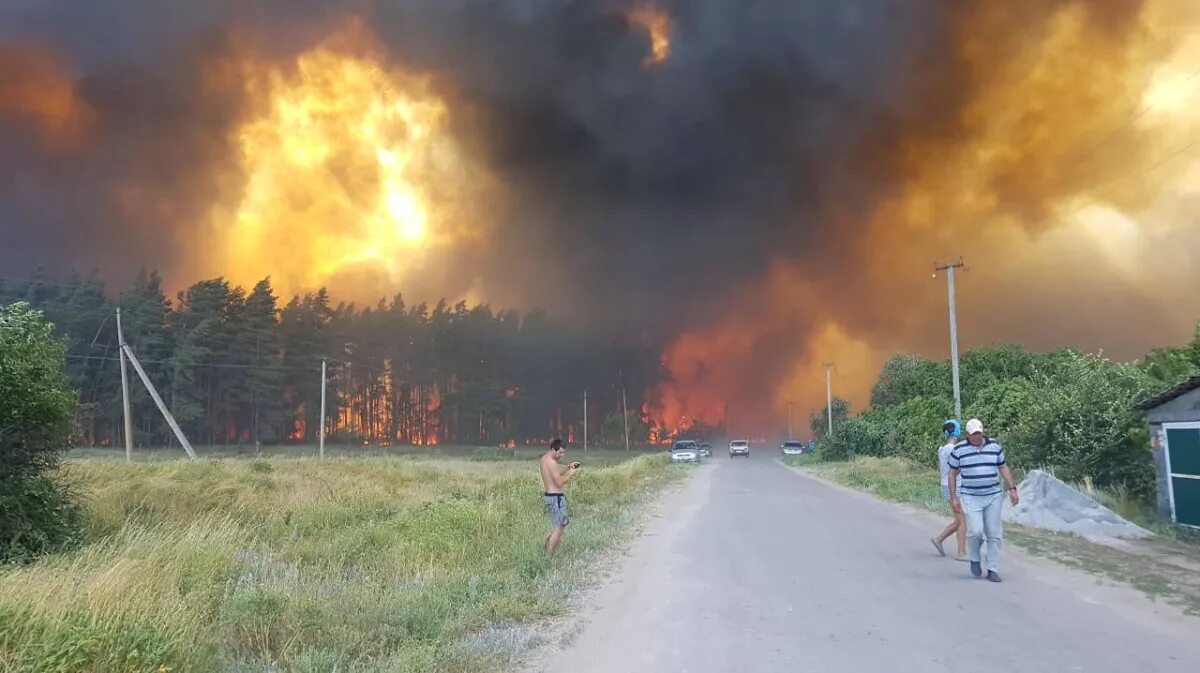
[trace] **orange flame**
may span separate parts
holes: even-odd
[[[213,88],[243,87],[247,115],[230,135],[241,163],[227,198],[213,209],[204,247],[216,255],[210,262],[236,282],[248,283],[267,274],[283,294],[330,284],[345,294],[369,296],[402,286],[447,250],[482,237],[490,218],[480,204],[494,204],[491,183],[468,157],[449,129],[450,106],[429,77],[386,65],[385,56],[361,21],[354,21],[286,66],[252,57],[237,57],[212,64],[208,77]]]
[[[628,10],[625,14],[626,19],[633,25],[645,31],[650,39],[650,52],[643,61],[644,67],[650,67],[658,65],[665,61],[670,55],[671,49],[671,34],[672,26],[670,16],[661,8],[649,6],[643,6]]]

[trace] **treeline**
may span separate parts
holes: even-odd
[[[121,445],[122,415],[115,311],[121,307],[123,335],[191,441],[198,444],[314,443],[320,426],[321,360],[327,363],[327,436],[335,441],[379,443],[505,443],[580,435],[585,390],[593,439],[620,419],[623,386],[630,410],[641,409],[643,393],[663,377],[656,347],[608,335],[588,335],[539,311],[521,313],[459,303],[407,304],[401,295],[364,307],[332,301],[325,290],[294,297],[281,306],[267,278],[248,290],[220,278],[197,282],[169,301],[157,272],[142,272],[132,286],[113,296],[96,277],[50,281],[40,278],[0,281],[0,305],[24,300],[42,311],[68,343],[67,375],[79,394],[74,443],[82,445]],[[135,442],[143,446],[165,446],[173,441],[170,430],[130,368]],[[645,441],[645,424],[631,424],[632,441]]]
[[[1011,344],[967,351],[959,360],[964,418],[980,417],[989,435],[999,438],[1012,465],[1023,468],[1052,467],[1061,478],[1074,482],[1089,479],[1102,486],[1123,486],[1140,496],[1149,496],[1154,490],[1154,471],[1143,414],[1133,409],[1133,404],[1200,371],[1200,325],[1193,340],[1186,346],[1158,349],[1135,363],[1119,363],[1069,348],[1041,354]],[[899,354],[888,361],[872,391],[870,407],[853,417],[835,415],[834,433],[820,438],[820,455],[837,461],[854,455],[899,456],[934,465],[942,421],[953,416],[950,362]],[[824,417],[814,418],[814,429],[824,433]]]

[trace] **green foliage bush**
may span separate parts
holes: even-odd
[[[1035,375],[1023,410],[1007,429],[1005,442],[1016,462],[1023,467],[1051,466],[1062,479],[1081,482],[1087,476],[1100,486],[1123,485],[1138,495],[1150,495],[1154,487],[1153,465],[1142,414],[1132,408],[1134,403],[1155,390],[1155,382],[1137,366],[1110,362],[1094,356],[1073,352],[1059,354],[1054,366]]]
[[[952,413],[953,404],[948,398],[917,396],[888,407],[869,409],[855,417],[835,426],[833,435],[822,443],[822,455],[828,460],[844,460],[856,455],[904,457],[922,464],[929,464],[936,460],[936,448],[940,442],[940,429],[944,420]]]
[[[887,361],[871,394],[871,408],[881,408],[896,405],[915,397],[945,395],[946,382],[951,380],[951,369],[949,363],[930,360],[919,356],[906,354],[897,354]]]
[[[53,336],[53,327],[25,303],[0,308],[0,514],[0,562],[23,561],[69,544],[77,539],[80,529],[80,516],[69,490],[55,473],[71,433],[76,395],[68,385],[64,371],[65,345]]]
[[[1142,414],[1132,408],[1134,403],[1162,387],[1162,376],[1180,376],[1195,349],[1186,347],[1166,355],[1160,350],[1152,363],[1123,364],[1068,349],[1037,354],[1017,346],[1003,345],[965,352],[960,363],[965,418],[982,418],[989,433],[1004,444],[1009,462],[1016,468],[1052,467],[1064,480],[1081,481],[1088,477],[1099,486],[1124,488],[1144,499],[1154,492],[1154,471]],[[942,421],[952,415],[950,364],[899,354],[887,362],[872,392],[872,406],[858,415],[836,425],[832,436],[821,439],[818,454],[825,460],[845,460],[857,455],[902,457],[927,466],[935,463]]]

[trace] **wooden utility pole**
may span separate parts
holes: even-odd
[[[832,412],[831,376],[831,371],[836,366],[832,363],[822,363],[826,373],[827,393],[827,410],[828,432],[831,435],[833,431]]]
[[[626,389],[624,383],[622,383],[622,405],[624,425],[625,451],[626,449],[627,453],[630,449],[629,435],[628,416],[626,393]]]
[[[958,354],[956,315],[955,269],[964,267],[964,263],[961,258],[956,262],[951,262],[939,265],[935,263],[934,278],[939,271],[946,271],[948,291],[950,342],[951,349],[952,379],[953,392],[955,403],[955,418],[962,420],[962,414]]]
[[[116,310],[116,319],[120,365],[120,373],[122,389],[125,451],[126,462],[131,462],[133,444],[132,433],[130,400],[125,351],[125,343],[123,336],[120,306]]]
[[[138,360],[128,345],[124,344],[122,349],[147,389],[154,402],[190,459],[195,460],[197,456],[193,448],[161,398],[159,394]]]
[[[326,371],[327,363],[325,358],[322,358],[321,365],[321,383],[320,406],[319,433],[319,458],[324,459],[325,439],[326,395]]]

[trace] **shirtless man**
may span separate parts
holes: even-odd
[[[569,523],[568,507],[564,492],[566,485],[575,477],[581,463],[575,462],[563,467],[559,462],[566,453],[562,439],[553,439],[548,450],[540,460],[540,472],[544,487],[545,508],[550,517],[552,528],[545,540],[545,550],[552,555],[558,547],[565,528]]]

